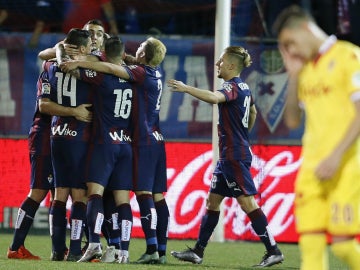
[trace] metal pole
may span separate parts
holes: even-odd
[[[230,42],[231,16],[231,0],[217,0],[216,5],[215,33],[214,64],[219,57],[224,49],[229,46]],[[213,161],[213,168],[215,168],[215,164],[219,157],[218,150],[218,135],[217,131],[218,115],[218,109],[217,105],[213,105],[212,137]],[[221,211],[218,225],[215,229],[212,241],[223,242],[224,240],[223,208],[221,204]],[[221,88],[222,81],[217,78],[216,70],[214,65],[214,78],[213,87],[214,91]]]

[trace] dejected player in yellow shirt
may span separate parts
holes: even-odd
[[[312,17],[298,6],[292,6],[281,12],[274,25],[274,30],[278,36],[279,48],[289,76],[287,98],[284,114],[286,124],[291,128],[297,128],[305,115],[305,131],[303,137],[303,163],[297,177],[295,188],[295,205],[296,227],[300,235],[299,242],[301,254],[301,270],[317,270],[328,269],[327,250],[327,234],[331,235],[331,249],[335,256],[342,260],[351,270],[360,269],[360,246],[354,237],[360,233],[360,76],[360,48],[348,42],[337,40],[335,36],[328,36],[315,22]]]

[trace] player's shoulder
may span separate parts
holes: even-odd
[[[340,40],[336,42],[335,47],[334,53],[343,59],[346,57],[354,58],[354,60],[359,61],[360,61],[360,47],[348,41]]]

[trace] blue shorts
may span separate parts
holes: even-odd
[[[148,191],[154,193],[162,193],[167,191],[166,159],[165,144],[161,143],[162,144],[156,144],[143,146],[133,147],[134,175],[134,191]]]
[[[54,171],[54,178],[55,188],[60,187],[83,189],[86,189],[85,178],[85,167],[84,167],[86,155],[88,148],[88,143],[79,141],[71,141],[63,139],[51,139],[51,145],[52,159]]]
[[[30,188],[33,189],[38,189],[49,190],[54,188],[53,174],[53,170],[51,158],[51,155],[42,155],[30,154],[31,175],[31,179]]]
[[[215,193],[221,195],[225,197],[238,197],[241,195],[253,195],[258,194],[250,172],[250,168],[251,162],[246,162],[235,160],[226,160],[224,161],[218,161],[216,167],[214,171],[213,178],[211,182],[210,192]]]
[[[99,184],[109,190],[132,190],[132,149],[130,144],[91,144],[89,150],[87,168],[86,167],[87,182],[94,182]]]

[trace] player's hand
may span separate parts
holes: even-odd
[[[185,92],[186,90],[186,86],[182,81],[178,81],[173,79],[171,79],[167,81],[167,84],[170,88],[171,86],[171,91],[180,92]]]
[[[69,56],[71,56],[78,55],[79,53],[79,51],[78,46],[70,44],[64,44],[65,53]]]
[[[91,104],[81,104],[75,108],[75,114],[74,116],[77,120],[85,122],[91,122],[92,120],[92,116],[93,116],[92,112],[87,108],[89,108],[93,105]]]
[[[332,154],[320,162],[320,163],[315,170],[315,174],[317,178],[323,181],[327,180],[333,177],[337,171],[341,161],[341,155],[334,153],[336,154]]]
[[[65,72],[66,73],[67,73],[77,68],[78,68],[78,62],[75,60],[70,60],[72,61],[68,61],[61,63],[59,67],[60,67],[61,71]]]
[[[297,56],[292,54],[284,47],[280,45],[279,48],[280,53],[282,57],[285,68],[289,76],[297,76],[303,67],[305,63],[301,58]]]

